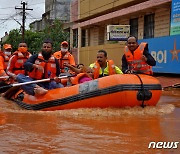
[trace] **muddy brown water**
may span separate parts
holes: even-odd
[[[180,153],[180,144],[178,144],[178,148],[148,148],[150,142],[179,142],[180,138],[180,89],[169,89],[171,90],[164,91],[156,107],[149,107],[143,108],[139,107],[131,108],[114,109],[110,108],[106,109],[81,109],[57,111],[29,111],[21,109],[13,103],[0,97],[0,153],[24,153],[22,154],[31,153],[63,153],[67,154],[72,153],[116,153],[135,153],[139,154],[144,153]]]

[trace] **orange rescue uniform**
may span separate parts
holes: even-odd
[[[9,61],[7,68],[7,74],[10,75],[10,76],[15,74],[16,75],[20,74],[20,73],[25,75],[25,71],[24,66],[23,66],[26,61],[31,55],[31,53],[27,52],[26,51],[23,55],[21,52],[17,51],[16,52],[15,51]]]
[[[71,65],[75,66],[75,61],[73,55],[68,52],[63,56],[61,51],[58,51],[53,54],[53,55],[55,58],[59,60],[60,68],[61,69],[61,73],[64,73],[65,71],[64,63],[69,63]]]
[[[152,66],[149,65],[144,61],[142,59],[143,54],[144,50],[145,46],[146,48],[147,43],[141,43],[138,48],[134,51],[134,56],[132,53],[128,48],[129,47],[125,46],[125,51],[124,51],[126,59],[128,64],[129,70],[131,70],[135,72],[136,74],[136,72],[142,74],[140,73],[145,74],[151,75],[153,74],[152,70]]]
[[[1,51],[0,52],[0,76],[7,76],[6,71],[5,73],[6,70],[9,59],[10,58]]]
[[[56,77],[56,66],[55,57],[51,56],[48,61],[46,59],[45,61],[41,53],[40,54],[39,52],[38,57],[35,62],[36,65],[39,65],[43,67],[44,68],[44,72],[40,72],[38,69],[34,68],[33,71],[29,72],[29,77],[33,78],[34,79],[50,78],[52,78]]]
[[[106,76],[116,74],[116,71],[114,63],[112,60],[108,60],[107,62],[108,68],[108,74],[104,74],[104,76]],[[100,75],[100,66],[98,62],[96,61],[93,67],[93,71],[94,79],[96,79],[100,77],[98,76],[102,76],[103,72],[102,74],[102,71]]]

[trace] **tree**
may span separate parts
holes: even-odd
[[[53,23],[53,25],[46,27],[43,31],[39,32],[34,32],[30,30],[26,30],[24,39],[28,46],[28,49],[32,54],[37,53],[41,50],[43,40],[48,38],[52,39],[53,43],[53,45],[54,51],[58,51],[60,48],[60,43],[65,40],[68,41],[69,41],[69,32],[67,32],[63,30],[63,26],[61,22],[57,20],[56,19]],[[8,39],[2,44],[9,43],[13,46],[13,51],[16,51],[19,43],[21,42],[22,38],[21,34],[18,29],[13,29],[15,30],[10,31]]]
[[[10,31],[8,39],[4,42],[4,44],[7,43],[11,44],[13,48],[13,52],[14,51],[16,50],[18,45],[21,40],[22,36],[21,38],[21,34],[20,34],[18,29],[15,29]]]
[[[60,43],[66,40],[67,41],[69,41],[69,32],[64,31],[62,23],[58,20],[56,19],[51,26],[45,28],[44,31],[43,30],[45,36],[43,37],[46,38],[51,38],[53,42],[54,51],[58,51],[60,48]]]

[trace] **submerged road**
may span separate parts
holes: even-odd
[[[156,107],[148,107],[144,108],[138,107],[132,108],[114,109],[110,108],[106,109],[81,109],[57,111],[30,111],[21,109],[15,104],[0,97],[0,132],[1,130],[0,139],[0,153],[79,153],[145,153],[143,154],[152,153],[180,153],[180,144],[176,149],[173,142],[179,142],[180,138],[180,90],[176,90],[163,91],[163,94]],[[148,148],[150,142],[154,142],[157,143],[158,141],[165,142],[170,142],[173,144],[171,148],[153,148],[153,146]]]

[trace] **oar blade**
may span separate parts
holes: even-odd
[[[14,86],[16,87],[12,87],[7,90],[3,95],[3,97],[7,99],[11,99],[12,97],[13,96],[19,91],[21,87],[19,86]]]
[[[4,93],[5,92],[10,88],[13,86],[6,83],[3,81],[1,81],[0,84],[0,93]]]

